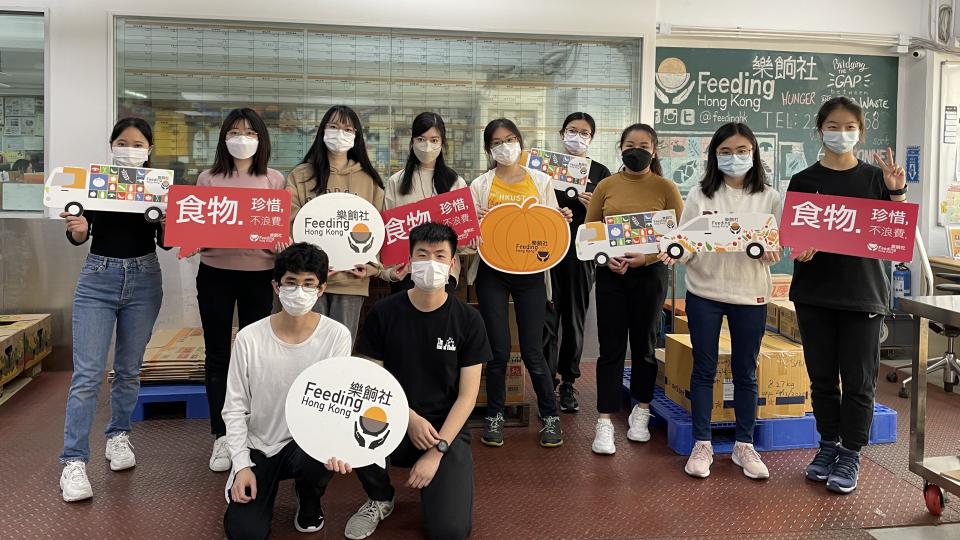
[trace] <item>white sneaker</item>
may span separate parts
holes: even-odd
[[[372,535],[381,521],[385,519],[391,514],[394,509],[394,501],[385,502],[375,501],[369,499],[348,521],[345,528],[345,537],[351,540],[362,540]]]
[[[62,492],[62,497],[65,502],[72,502],[88,499],[92,497],[92,488],[87,477],[85,470],[85,464],[81,461],[70,461],[65,464],[60,479],[60,485]]]
[[[211,457],[209,461],[209,468],[215,472],[225,472],[230,470],[232,466],[229,450],[225,436],[221,436],[215,440]]]
[[[638,405],[635,405],[628,419],[628,423],[629,429],[627,433],[627,438],[632,441],[639,442],[646,442],[650,440],[651,436],[648,428],[651,415],[649,409],[642,408]]]
[[[597,454],[608,455],[613,455],[616,451],[614,437],[615,428],[611,420],[607,419],[598,419],[596,426],[595,438],[592,444],[592,451]]]
[[[136,465],[136,461],[132,444],[129,439],[129,434],[125,432],[119,432],[107,440],[105,452],[105,457],[110,463],[111,470],[115,471],[119,471],[131,468]]]
[[[769,478],[769,472],[767,468],[763,463],[760,456],[755,450],[752,444],[748,443],[736,442],[732,455],[732,459],[735,464],[743,469],[743,474],[752,479],[760,480]]]
[[[697,441],[694,446],[686,464],[684,470],[690,476],[701,478],[705,478],[709,476],[710,472],[710,467],[713,461],[713,451],[711,441]]]

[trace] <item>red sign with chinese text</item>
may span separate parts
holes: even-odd
[[[174,185],[169,190],[164,242],[167,246],[180,246],[182,256],[193,252],[199,248],[273,249],[278,242],[290,242],[290,230],[291,194],[285,190]]]
[[[824,252],[909,263],[912,259],[915,234],[919,208],[918,204],[795,192],[787,192],[780,226],[781,244],[792,248],[792,258],[810,247]]]
[[[469,188],[463,188],[425,199],[418,202],[398,207],[381,213],[384,222],[386,238],[380,253],[381,263],[388,267],[409,262],[409,246],[408,235],[410,230],[420,224],[430,222],[443,223],[453,228],[458,233],[458,246],[464,245],[479,235],[479,222],[477,218],[472,196]]]

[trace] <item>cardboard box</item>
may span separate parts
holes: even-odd
[[[772,332],[779,332],[779,310],[775,302],[770,302],[767,306],[766,326],[766,330]]]
[[[23,330],[10,328],[0,329],[0,385],[4,384],[14,378],[22,372],[24,368],[24,351],[25,339]]]
[[[506,395],[505,404],[519,404],[525,402],[525,371],[520,352],[516,351],[511,353],[507,366],[506,379]],[[486,379],[486,364],[483,368],[483,373],[481,377],[480,388],[477,400],[477,405],[485,405],[487,402]]]
[[[792,275],[786,274],[772,274],[773,289],[771,295],[771,300],[788,300],[790,288],[792,281]]]
[[[758,357],[757,375],[758,387],[758,418],[800,417],[805,414],[809,397],[809,388],[801,346],[774,335],[769,334],[764,337]],[[690,380],[693,364],[692,348],[689,335],[672,335],[667,335],[664,391],[669,398],[690,412],[691,408],[689,397]],[[730,356],[731,346],[729,336],[721,333],[717,371],[713,392],[712,422],[730,422],[735,420],[733,405],[734,390]]]
[[[793,302],[787,301],[778,301],[773,304],[777,306],[778,316],[778,330],[780,334],[796,342],[801,343],[801,339],[798,322],[795,309]]]
[[[24,342],[24,369],[31,368],[52,352],[52,317],[48,314],[13,314],[9,315],[0,315],[0,329],[22,330]]]

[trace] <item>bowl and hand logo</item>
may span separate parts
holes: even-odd
[[[390,434],[389,425],[386,413],[382,408],[374,406],[365,410],[360,418],[358,418],[354,425],[354,437],[360,447],[367,448],[373,450],[379,447],[385,443]],[[375,437],[368,445],[364,435]]]

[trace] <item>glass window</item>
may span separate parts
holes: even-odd
[[[44,147],[44,19],[43,14],[6,12],[0,12],[0,125],[2,129],[0,140],[0,210],[7,212],[34,212],[42,210],[43,184],[45,164]]]
[[[640,39],[551,37],[250,23],[227,23],[118,17],[116,21],[116,92],[118,117],[137,115],[153,123],[157,145],[152,160],[155,166],[174,169],[182,182],[191,183],[212,163],[221,121],[230,109],[246,105],[261,112],[270,130],[273,150],[271,166],[285,173],[300,163],[315,138],[318,122],[330,105],[343,104],[353,107],[361,117],[372,162],[384,177],[402,168],[407,158],[411,122],[418,113],[431,110],[443,116],[447,129],[447,160],[468,182],[487,169],[489,163],[482,148],[482,131],[487,121],[503,116],[516,121],[524,136],[525,146],[562,150],[561,124],[568,113],[586,111],[596,119],[597,128],[590,155],[614,170],[619,164],[616,147],[621,129],[639,119],[640,87]]]

